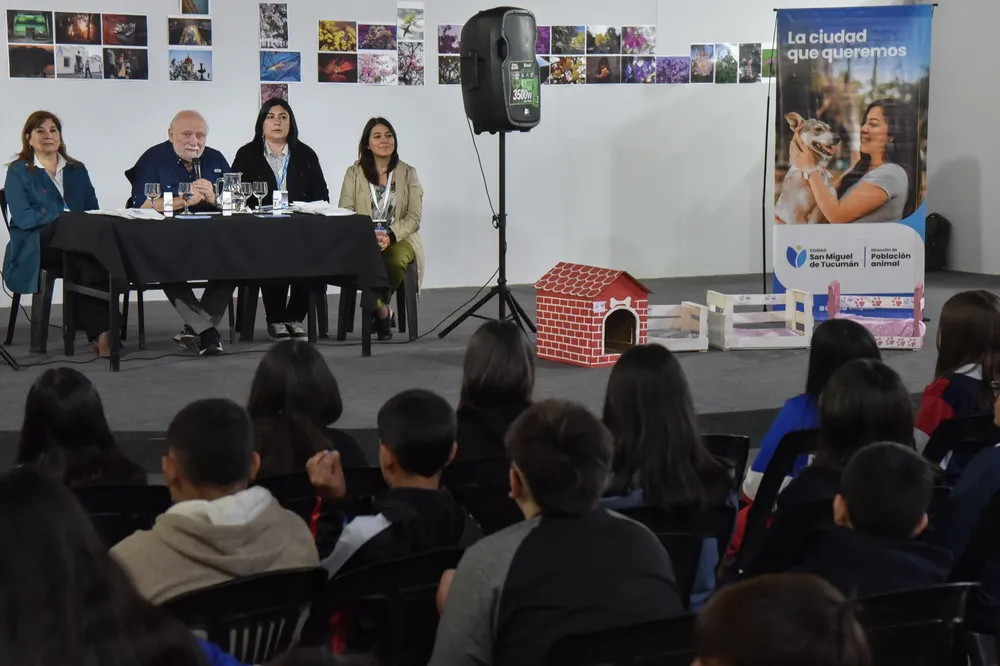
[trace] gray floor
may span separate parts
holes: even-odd
[[[256,364],[269,342],[241,343],[227,348],[227,355],[208,359],[188,357],[177,351],[169,338],[179,329],[178,319],[166,302],[151,302],[146,307],[147,349],[141,353],[135,346],[134,310],[121,373],[111,374],[105,361],[89,362],[90,350],[80,337],[79,355],[70,360],[62,355],[60,331],[51,329],[49,355],[42,357],[27,353],[28,324],[21,312],[11,352],[29,367],[15,373],[0,365],[0,402],[8,407],[0,412],[0,432],[18,429],[24,398],[31,383],[47,366],[72,363],[92,379],[102,394],[112,428],[121,431],[163,431],[174,413],[185,404],[201,397],[224,396],[244,402]],[[347,428],[372,428],[379,405],[398,390],[418,386],[432,389],[457,402],[464,346],[478,322],[470,320],[443,341],[434,334],[412,343],[376,344],[372,358],[361,358],[357,332],[347,342],[321,341],[319,348],[335,372],[345,398],[345,413],[338,425]],[[785,398],[800,391],[804,381],[807,351],[773,351],[683,353],[681,360],[693,389],[696,405],[710,426],[758,436]],[[540,361],[537,373],[537,396],[573,399],[599,411],[609,370],[580,368]],[[706,288],[733,293],[757,293],[762,285],[760,276],[649,280],[652,303],[704,302]],[[927,291],[928,341],[933,341],[940,306],[952,293],[971,288],[1000,289],[1000,277],[952,273],[930,274]],[[888,352],[885,360],[900,373],[912,392],[920,392],[931,376],[934,355],[932,342],[927,350]],[[420,301],[420,320],[425,332],[473,296],[476,289],[425,290]],[[516,287],[516,295],[531,315],[534,311],[534,295],[531,287]],[[257,339],[263,338],[263,308],[258,308]],[[60,307],[53,309],[52,324],[59,325]],[[336,297],[331,297],[331,313],[336,313]]]

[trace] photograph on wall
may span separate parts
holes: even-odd
[[[777,74],[777,50],[773,48],[762,48],[762,78],[774,78]]]
[[[600,55],[598,56],[587,56],[586,69],[586,84],[614,84],[621,83],[621,56]]]
[[[460,45],[461,31],[463,26],[458,24],[440,24],[438,27],[438,55],[455,54],[460,54]]]
[[[358,83],[368,85],[398,85],[398,53],[394,51],[383,51],[381,52],[363,52],[358,54]]]
[[[261,106],[268,101],[272,99],[280,99],[285,101],[289,101],[289,86],[286,84],[276,84],[269,83],[265,84],[261,84],[260,89],[261,94],[260,99]]]
[[[453,55],[438,56],[438,83],[441,85],[459,85],[461,82],[460,57]]]
[[[396,25],[380,24],[358,24],[358,51],[375,50],[383,51],[388,50],[395,50],[397,46],[396,29]]]
[[[9,72],[11,78],[54,78],[55,74],[54,53],[54,45],[24,45],[16,44],[8,46]]]
[[[618,27],[606,26],[587,26],[586,39],[586,51],[587,55],[603,54],[620,54],[622,46],[620,33]]]
[[[622,53],[628,55],[650,55],[655,53],[656,37],[656,26],[626,26],[622,28]]]
[[[657,71],[656,78],[656,84],[686,84],[690,82],[692,70],[691,65],[691,57],[687,56],[659,56],[655,58]]]
[[[398,49],[399,84],[406,86],[423,86],[425,82],[425,48],[423,42],[399,42]]]
[[[759,83],[761,80],[761,45],[758,43],[741,43],[739,49],[739,83]]]
[[[358,83],[358,54],[338,53],[319,53],[318,58],[318,82],[323,83]]]
[[[9,44],[52,44],[54,39],[53,28],[53,15],[51,11],[28,10],[6,10],[7,40]]]
[[[103,52],[101,46],[57,45],[55,53],[56,77],[62,79],[103,79]]]
[[[425,41],[425,11],[423,2],[400,0],[397,7],[397,33],[399,41]]]
[[[715,83],[720,84],[734,84],[738,82],[738,73],[739,65],[736,58],[739,54],[739,44],[720,43],[715,45],[716,60],[715,67]]]
[[[358,37],[357,24],[350,21],[320,20],[318,24],[318,39],[319,51],[350,53],[358,51]]]
[[[289,51],[260,51],[260,81],[278,83],[301,82],[301,53]]]
[[[690,69],[690,83],[713,83],[715,76],[715,44],[697,44],[691,46]]]
[[[550,59],[550,65],[549,84],[554,85],[581,85],[587,83],[587,65],[586,58],[581,56],[552,56]]]
[[[169,49],[169,81],[199,82],[209,82],[213,79],[212,59],[212,50]]]
[[[552,31],[551,26],[536,26],[536,55],[549,55],[551,52],[551,45]]]
[[[212,47],[212,18],[168,17],[168,45],[173,46],[204,47]]]
[[[654,84],[656,81],[656,58],[651,56],[626,56],[622,58],[622,82],[634,84]]]
[[[210,0],[181,0],[181,14],[195,14],[206,15],[210,14]]]
[[[148,80],[149,76],[148,53],[147,49],[104,48],[104,71],[106,79],[125,80]]]
[[[260,49],[287,49],[289,41],[287,3],[265,3],[259,4],[259,29]]]
[[[147,46],[148,42],[147,25],[147,17],[143,15],[103,14],[102,18],[103,24],[103,43],[107,46]]]
[[[542,55],[536,55],[536,61],[538,65],[539,75],[539,84],[547,84],[550,76],[550,57]]]
[[[551,55],[582,55],[586,52],[587,35],[586,26],[552,26],[551,39]]]
[[[101,15],[97,13],[71,13],[55,12],[55,35],[57,44],[75,44],[100,45],[102,37]]]

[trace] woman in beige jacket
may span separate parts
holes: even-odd
[[[376,117],[368,121],[361,136],[358,161],[346,170],[338,206],[370,217],[376,225],[376,235],[382,252],[389,284],[389,296],[379,301],[376,312],[377,320],[375,328],[379,340],[391,339],[394,315],[388,306],[392,295],[402,282],[406,268],[412,261],[417,263],[418,280],[422,280],[424,269],[424,250],[418,233],[421,221],[423,192],[414,168],[399,160],[395,132],[387,119]],[[380,222],[384,231],[377,229]]]

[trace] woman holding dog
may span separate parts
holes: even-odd
[[[825,219],[831,223],[855,223],[898,222],[911,215],[916,208],[917,189],[916,184],[918,153],[916,142],[917,132],[917,117],[915,109],[911,105],[892,99],[882,99],[874,102],[867,108],[861,130],[861,159],[839,180],[835,194],[831,192],[820,169],[816,168],[809,173],[808,182],[817,204]],[[811,151],[806,151],[805,159],[815,161],[816,157]]]

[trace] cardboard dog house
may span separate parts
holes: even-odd
[[[535,283],[538,333],[536,341],[538,358],[562,362],[587,367],[612,366],[624,351],[632,346],[647,343],[649,289],[625,271],[560,262]]]

